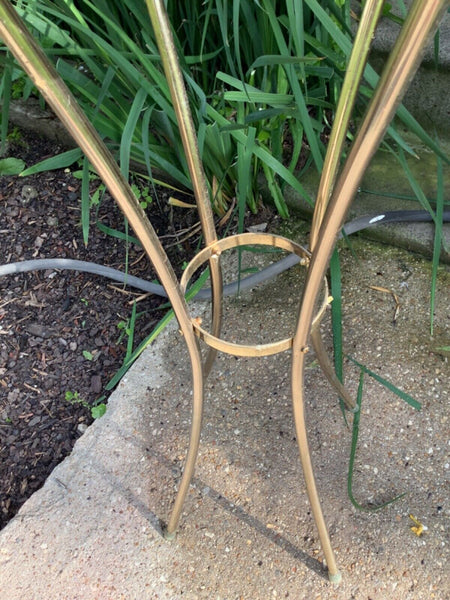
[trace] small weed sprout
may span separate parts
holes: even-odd
[[[72,404],[80,404],[85,407],[88,408],[89,406],[85,400],[81,398],[78,391],[73,392],[69,390],[65,392],[65,400]]]
[[[106,190],[106,186],[102,183],[101,184],[100,179],[96,173],[89,167],[87,176],[89,182],[98,181],[100,182],[96,190],[89,196],[90,200],[90,207],[94,207],[99,206],[102,198]],[[73,171],[72,176],[77,179],[83,180],[85,176],[82,168],[77,170]],[[78,161],[78,165],[81,166],[83,161]]]
[[[104,415],[106,411],[106,404],[102,403],[99,403],[93,406],[90,406],[87,401],[83,399],[80,395],[78,391],[71,392],[73,391],[69,390],[65,392],[65,400],[74,405],[79,404],[85,408],[90,410],[93,419],[97,419]]]
[[[94,359],[94,354],[89,351],[85,350],[84,349],[82,353],[83,355],[83,356],[86,360],[91,361]]]
[[[154,201],[150,195],[148,186],[141,188],[134,183],[131,186],[134,194],[138,200],[141,207],[144,210]]]
[[[23,136],[21,132],[18,128],[19,127],[14,127],[10,133],[8,133],[7,138],[8,142],[20,145],[23,145]]]
[[[120,333],[119,337],[116,343],[118,346],[123,339],[125,335],[129,336],[130,330],[130,329],[127,321],[122,320],[117,323],[117,328],[119,329]]]
[[[97,419],[101,417],[105,414],[106,410],[106,404],[102,403],[100,403],[90,408],[92,409],[91,410],[91,415],[93,419]]]
[[[90,203],[91,207],[98,206],[100,205],[101,199],[106,189],[107,188],[103,185],[105,184],[100,184],[93,194],[90,197]]]

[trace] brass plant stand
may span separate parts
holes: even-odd
[[[173,509],[165,531],[166,538],[174,537],[193,474],[199,446],[202,423],[204,382],[219,351],[239,356],[265,356],[290,349],[292,357],[291,385],[295,426],[307,491],[327,564],[329,579],[337,583],[340,579],[318,495],[308,445],[303,403],[304,360],[310,337],[323,370],[350,411],[358,409],[336,377],[321,340],[318,326],[329,302],[325,274],[335,241],[360,180],[388,125],[419,62],[423,49],[448,5],[448,0],[415,0],[379,83],[339,178],[336,177],[340,154],[357,85],[360,79],[374,28],[382,5],[382,0],[367,0],[361,20],[354,51],[346,74],[354,85],[338,107],[316,205],[311,236],[311,252],[284,237],[268,234],[242,234],[219,240],[216,234],[207,186],[197,146],[195,132],[182,77],[163,0],[147,0],[147,5],[154,28],[182,137],[195,194],[206,246],[189,264],[179,283],[154,230],[113,158],[42,51],[30,35],[9,1],[0,0],[0,35],[54,110],[100,175],[126,216],[149,257],[169,297],[187,346],[191,363],[193,392],[191,435],[184,469]],[[253,346],[227,343],[220,338],[222,315],[222,279],[220,263],[221,252],[244,245],[260,245],[281,248],[298,255],[307,272],[296,329],[292,337],[269,344]],[[212,290],[212,319],[211,332],[206,332],[190,314],[184,296],[188,282],[196,270],[205,263],[209,264]],[[199,343],[200,338],[210,347],[203,365]],[[317,312],[316,302],[322,289],[323,294]]]

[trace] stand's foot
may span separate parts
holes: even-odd
[[[332,575],[329,571],[328,575],[329,581],[334,584],[338,584],[341,582],[342,576],[340,572],[338,571]]]
[[[177,535],[177,531],[169,532],[167,528],[167,525],[163,524],[162,527],[162,534],[165,540],[169,541],[173,541],[175,540]]]

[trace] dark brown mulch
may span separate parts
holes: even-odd
[[[132,300],[142,293],[97,276],[73,271],[40,271],[0,277],[0,528],[6,524],[30,495],[39,488],[56,465],[69,454],[75,442],[92,420],[90,408],[106,394],[105,386],[122,365],[126,349],[127,337],[120,337],[119,323],[129,320]],[[35,258],[71,258],[91,261],[124,270],[127,258],[124,242],[100,232],[94,224],[91,228],[88,247],[83,245],[80,221],[80,182],[69,170],[44,173],[24,179],[12,176],[0,178],[0,264]],[[151,221],[167,247],[172,264],[179,273],[183,262],[191,257],[199,238],[193,237],[182,243],[177,243],[176,231],[184,230],[197,221],[196,211],[170,207],[167,203],[169,192],[159,188],[151,207]],[[148,296],[137,304],[139,317],[135,332],[134,347],[147,336],[163,314],[159,308],[163,301],[159,297]],[[45,140],[24,136],[19,144],[9,149],[9,155],[23,158],[28,166],[61,150]],[[92,211],[92,218],[113,229],[124,231],[123,217],[113,202],[106,194],[97,212]],[[151,266],[138,245],[130,244],[128,258],[129,272],[146,279],[154,279]],[[74,395],[71,403],[66,398],[67,391]]]

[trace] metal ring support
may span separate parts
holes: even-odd
[[[282,249],[295,254],[300,258],[300,265],[308,267],[310,254],[304,247],[282,236],[264,233],[243,233],[218,240],[206,247],[193,258],[183,273],[180,283],[181,291],[185,293],[190,280],[197,269],[215,257],[219,258],[223,251],[245,246],[263,246]],[[219,338],[202,328],[199,321],[195,318],[191,320],[196,335],[205,342],[208,346],[231,355],[244,357],[245,356],[259,357],[273,355],[292,348],[293,342],[293,337],[286,338],[278,341],[266,344],[236,344]],[[322,303],[314,319],[313,326],[318,326],[331,299],[328,293],[328,285],[325,277],[324,282],[324,294]]]

